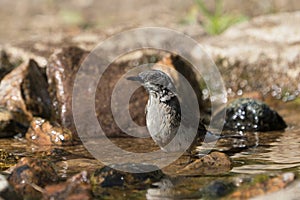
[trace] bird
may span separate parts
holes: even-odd
[[[171,152],[184,151],[190,153],[194,150],[196,146],[200,144],[203,140],[207,132],[208,132],[203,124],[199,121],[198,130],[189,126],[189,119],[183,118],[181,111],[179,98],[176,89],[175,85],[171,78],[165,73],[159,70],[150,69],[141,72],[136,76],[130,76],[125,79],[139,82],[146,90],[149,96],[145,110],[146,116],[146,126],[152,138],[164,152]],[[171,142],[177,133],[178,135],[176,141]],[[193,134],[193,130],[198,132]],[[195,116],[187,116],[191,118]],[[179,126],[183,127],[179,130]]]

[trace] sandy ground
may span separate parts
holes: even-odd
[[[113,1],[109,0],[41,0],[21,0],[23,1],[0,0],[0,16],[1,20],[0,27],[0,44],[7,43],[12,43],[16,41],[31,39],[37,37],[51,37],[51,34],[60,32],[77,34],[83,31],[90,31],[107,30],[116,27],[160,26],[174,28],[183,21],[186,17],[192,13],[196,6],[194,0],[166,0],[162,1],[156,0],[127,0],[123,1],[117,0]],[[247,16],[251,16],[282,11],[290,11],[300,9],[300,2],[296,0],[225,0],[224,5],[225,11],[230,12],[241,13]],[[205,0],[209,8],[213,8],[214,1]]]

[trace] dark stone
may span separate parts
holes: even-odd
[[[41,160],[36,159],[32,159],[24,157],[17,164],[13,169],[12,173],[9,175],[8,179],[9,183],[13,186],[17,193],[21,195],[25,198],[37,198],[41,197],[41,192],[36,190],[36,186],[43,187],[47,184],[54,183],[59,179],[51,163]]]
[[[95,171],[91,178],[92,184],[96,186],[100,186],[104,188],[117,186],[139,188],[144,188],[152,184],[151,183],[159,181],[164,175],[162,171],[157,167],[152,165],[140,164],[135,164],[130,163],[126,164],[122,164],[116,165],[106,166]],[[111,167],[117,167],[118,169],[122,169],[131,171],[133,170],[137,173],[131,173],[117,170]],[[156,171],[147,172],[151,170],[155,170]]]
[[[203,189],[201,189],[201,191],[206,198],[213,199],[223,197],[230,193],[235,189],[235,185],[232,183],[227,183],[223,181],[215,181],[210,184],[210,185]]]
[[[51,102],[50,97],[48,91],[48,85],[46,77],[45,71],[42,70],[35,61],[31,59],[29,62],[28,67],[25,73],[25,77],[21,85],[22,95],[23,98],[26,105],[27,110],[32,113],[33,116],[37,116],[42,117],[46,119],[50,119],[51,117]]]
[[[248,98],[242,98],[234,101],[227,106],[226,111],[226,115],[224,127],[225,130],[242,131],[263,131],[282,130],[286,128],[287,126],[282,117],[275,111],[271,109],[264,103],[260,101]]]
[[[82,172],[71,177],[65,182],[53,185],[47,185],[44,190],[43,199],[46,200],[56,199],[57,200],[88,200],[92,199],[92,190],[87,172],[85,171]]]
[[[72,143],[73,137],[72,133],[69,129],[56,125],[51,124],[50,122],[44,119],[40,118],[33,118],[26,134],[26,139],[33,143],[37,145],[43,146],[52,145],[71,145]]]
[[[1,106],[0,107],[0,138],[3,137],[9,137],[13,136],[18,133],[22,127],[19,127],[20,129],[16,128],[18,127],[18,124],[13,118],[14,117],[12,112],[11,112],[7,109]],[[24,130],[23,131],[24,133]]]

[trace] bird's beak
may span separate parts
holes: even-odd
[[[127,80],[136,81],[142,83],[143,83],[143,80],[138,76],[131,76],[126,78]]]

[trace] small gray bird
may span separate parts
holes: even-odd
[[[168,152],[181,151],[187,150],[187,152],[191,152],[197,144],[200,144],[207,132],[203,124],[199,122],[198,130],[196,135],[191,133],[196,128],[192,129],[188,124],[189,119],[184,119],[181,114],[180,104],[176,92],[174,84],[169,76],[163,72],[158,70],[147,70],[138,74],[138,76],[129,77],[126,79],[140,82],[149,94],[148,102],[146,108],[146,122],[147,128],[153,140],[159,145],[161,149]],[[179,134],[176,141],[172,141],[176,134]],[[169,145],[168,145],[171,141],[173,142]],[[182,128],[179,130],[179,126]],[[184,148],[188,146],[188,149]]]

